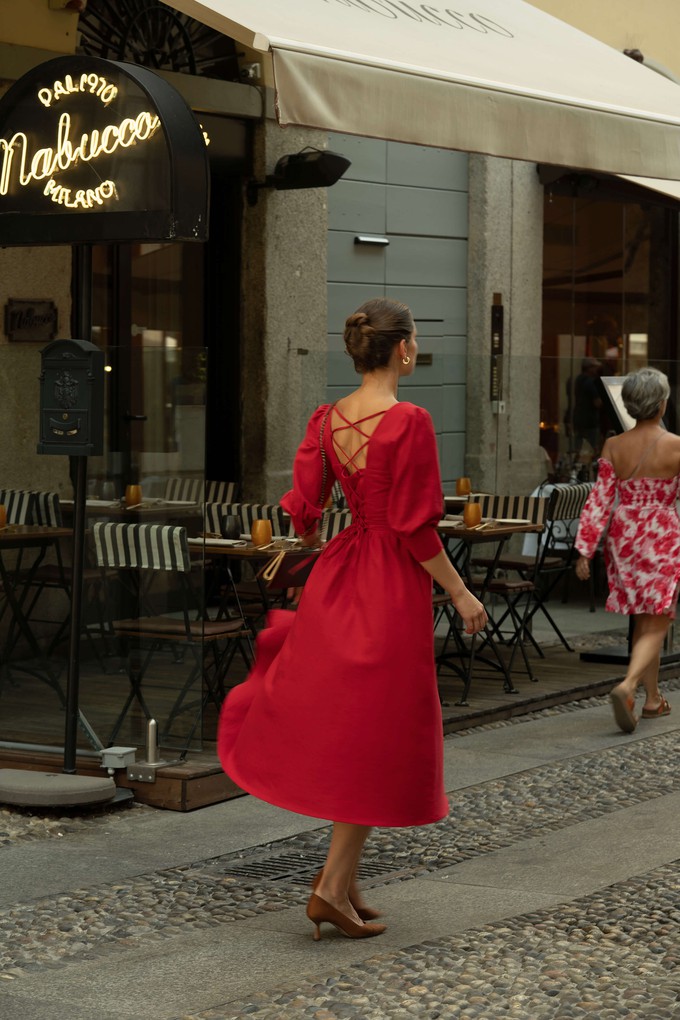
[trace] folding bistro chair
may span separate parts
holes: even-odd
[[[519,647],[527,674],[532,681],[536,680],[525,646],[525,638],[529,639],[541,656],[543,655],[527,627],[527,619],[531,599],[535,591],[535,578],[538,553],[515,581],[506,576],[508,571],[517,571],[517,567],[510,566],[512,555],[502,553],[497,557],[474,556],[470,564],[473,569],[481,567],[488,572],[483,578],[474,578],[471,587],[478,590],[483,589],[486,594],[500,601],[505,607],[501,617],[496,619],[489,613],[490,628],[494,638],[512,647],[507,671],[511,672],[516,651]],[[541,497],[499,496],[479,496],[472,501],[481,503],[482,518],[499,521],[508,520],[521,521],[545,527],[549,511],[549,499]],[[509,623],[511,633],[506,637],[502,634],[503,623]],[[490,640],[487,634],[479,647],[480,652]],[[488,571],[494,571],[490,577]]]
[[[120,524],[99,522],[94,525],[94,539],[97,561],[101,569],[124,571],[126,587],[139,609],[139,615],[111,621],[112,631],[122,642],[127,651],[127,665],[130,690],[109,738],[110,743],[114,742],[132,704],[136,701],[147,719],[152,717],[143,689],[144,679],[154,656],[164,648],[173,652],[177,664],[177,649],[189,649],[195,661],[182,682],[162,730],[162,737],[169,742],[171,728],[178,715],[193,706],[184,703],[197,680],[202,686],[196,714],[183,745],[186,751],[201,721],[203,710],[211,700],[218,709],[224,695],[224,676],[238,650],[248,670],[251,664],[247,643],[250,633],[241,619],[208,620],[201,610],[201,598],[191,584],[191,564],[186,529],[178,526],[146,524]],[[177,608],[172,613],[155,611],[154,583],[160,575],[173,576],[176,582]],[[165,591],[164,604],[170,604],[170,594]]]
[[[544,653],[532,635],[530,625],[535,614],[540,610],[567,651],[573,650],[559,628],[546,606],[548,598],[560,581],[569,582],[575,558],[575,541],[580,515],[593,487],[593,483],[556,484],[549,497],[525,497],[526,502],[540,500],[547,504],[544,521],[544,530],[537,538],[537,549],[535,555],[517,554],[507,554],[500,557],[497,565],[500,570],[517,572],[521,580],[532,582],[531,604],[526,615],[525,633],[540,656],[544,658]],[[488,566],[488,559],[476,558],[475,565]],[[499,628],[506,617],[507,613],[498,622]],[[485,516],[485,503],[482,499],[482,512]],[[530,516],[528,513],[515,516]]]
[[[62,591],[68,601],[69,609],[50,642],[48,648],[48,654],[52,653],[64,638],[70,624],[71,578],[71,566],[64,563],[60,543],[55,543],[55,563],[41,563],[32,573],[29,584],[34,591],[26,612],[27,619],[31,620],[36,605],[45,590]],[[63,523],[58,493],[35,491],[29,494],[33,497],[30,523],[50,527],[61,527]],[[101,636],[105,639],[106,631],[101,600],[102,574],[98,567],[86,565],[83,570],[83,589],[91,598],[83,603],[95,605],[97,615],[97,627]],[[105,666],[88,625],[84,622],[83,631],[96,658],[105,672]]]
[[[566,601],[566,588],[571,577],[577,553],[574,543],[578,529],[580,515],[593,488],[593,482],[556,485],[551,494],[546,529],[541,539],[536,572],[534,598],[527,619],[528,624],[540,610],[567,651],[574,651],[546,606],[552,592],[561,581],[566,585],[562,601]]]
[[[24,525],[34,523],[33,519],[35,502],[35,493],[25,490],[4,489],[0,491],[0,504],[5,505],[7,525]],[[22,564],[22,552],[20,551],[13,570],[16,575],[20,575]],[[10,624],[10,633],[7,648],[12,648],[17,638],[12,639],[12,624]],[[7,602],[3,601],[0,607],[0,620],[2,619],[7,608]],[[34,566],[33,572],[38,568]]]

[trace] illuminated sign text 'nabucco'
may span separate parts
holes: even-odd
[[[128,149],[153,137],[160,125],[160,118],[155,114],[145,110],[136,115],[86,131],[74,130],[71,115],[63,106],[74,94],[91,95],[107,107],[119,96],[119,88],[97,74],[84,74],[75,78],[67,74],[51,88],[44,87],[39,90],[37,98],[44,107],[50,108],[58,102],[61,109],[56,127],[56,135],[53,146],[37,148],[31,136],[23,131],[16,131],[11,138],[0,138],[0,196],[6,196],[16,183],[23,188],[35,182],[46,181],[42,194],[50,201],[72,209],[91,209],[118,198],[116,182],[110,179],[93,181],[94,187],[73,187],[61,177],[80,164],[93,164],[104,155],[110,156],[120,149]]]

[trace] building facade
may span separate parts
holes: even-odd
[[[537,165],[302,129],[280,129],[274,120],[271,90],[251,85],[251,55],[182,15],[183,45],[154,54],[129,38],[111,39],[98,23],[97,0],[77,11],[38,0],[14,6],[3,24],[0,57],[2,88],[52,54],[84,51],[142,62],[151,60],[184,96],[210,136],[212,191],[210,240],[206,246],[94,247],[94,339],[112,349],[129,348],[127,378],[111,396],[108,410],[110,453],[92,472],[120,489],[125,472],[152,478],[170,465],[176,471],[237,479],[244,497],[276,500],[289,484],[291,459],[309,411],[320,401],[338,395],[355,380],[340,343],[344,317],[369,295],[385,293],[412,303],[422,341],[421,366],[402,394],[428,407],[436,425],[445,485],[464,472],[482,489],[530,491],[550,470],[570,449],[563,425],[568,382],[579,359],[600,349],[586,337],[599,320],[617,320],[620,371],[633,362],[623,354],[623,334],[639,353],[643,335],[650,334],[654,358],[668,360],[674,347],[674,206],[646,190],[617,191],[617,182],[564,173],[539,177]],[[4,425],[15,437],[15,451],[0,455],[11,484],[69,491],[68,466],[35,458],[33,451],[38,343],[10,341],[6,331],[0,338]],[[72,305],[73,250],[66,247],[0,251],[1,300],[46,297],[58,308],[59,335],[69,335]],[[627,2],[622,16],[606,18],[601,8],[544,2],[537,5],[618,48],[641,49],[650,65],[672,74],[675,56],[661,25]],[[280,157],[308,146],[340,150],[353,164],[335,187],[285,193],[263,188],[248,202],[248,180],[263,181]],[[588,270],[591,250],[618,263],[596,290]],[[205,459],[191,409],[203,387],[206,402]],[[638,238],[633,270],[647,274],[647,285],[626,271],[629,232]],[[502,311],[502,356],[495,358],[493,345],[499,307]],[[599,251],[595,238],[610,236],[613,250]],[[163,18],[173,18],[172,5],[157,5]],[[610,207],[593,202],[595,185]],[[648,267],[665,265],[663,281]],[[148,417],[143,428],[125,420]],[[622,291],[628,314],[622,323]]]

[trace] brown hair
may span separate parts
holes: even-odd
[[[386,366],[390,359],[394,346],[402,339],[409,339],[414,329],[413,316],[408,306],[400,302],[385,298],[374,298],[362,304],[359,309],[346,319],[344,334],[344,339],[347,352],[354,361],[355,370],[360,373],[368,372]]]

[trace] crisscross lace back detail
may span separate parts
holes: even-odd
[[[368,433],[362,426],[376,418],[382,420],[388,409],[371,414],[352,422],[344,416],[336,406],[333,411],[346,423],[331,428],[331,437],[334,449],[345,477],[350,477],[365,468],[368,445],[379,422]],[[353,452],[347,451],[338,438],[339,433],[350,434],[350,448],[355,435],[359,437],[359,444]]]

